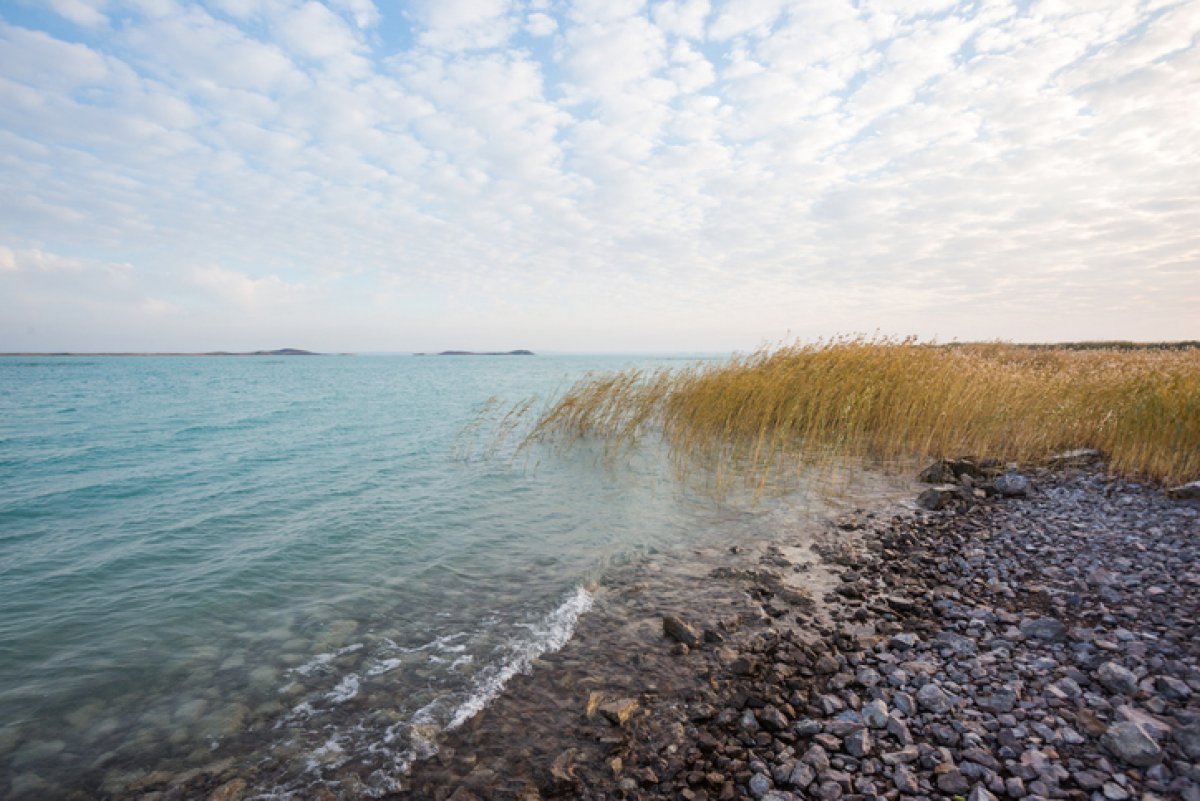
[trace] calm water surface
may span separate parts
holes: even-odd
[[[151,770],[183,771],[228,758],[274,765],[279,796],[297,792],[350,765],[365,792],[385,792],[414,758],[430,752],[438,731],[464,722],[539,653],[561,646],[591,602],[589,587],[612,565],[705,538],[730,536],[731,511],[683,494],[661,463],[645,453],[618,471],[604,470],[592,449],[532,452],[523,460],[475,457],[481,441],[463,433],[493,396],[508,404],[533,395],[549,397],[589,370],[684,363],[647,357],[11,358],[0,360],[0,797],[46,797],[71,786],[121,794]]]

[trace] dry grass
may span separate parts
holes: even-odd
[[[763,487],[770,477],[799,466],[867,462],[905,464],[930,457],[976,455],[1029,464],[1070,448],[1091,447],[1104,451],[1114,472],[1170,483],[1200,478],[1200,350],[1031,348],[1005,344],[942,346],[909,340],[840,339],[824,343],[786,346],[721,363],[671,371],[630,371],[588,377],[571,388],[540,416],[527,440],[568,443],[598,437],[614,455],[648,434],[662,436],[681,470],[702,467],[709,476],[738,477]]]

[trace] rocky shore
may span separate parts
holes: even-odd
[[[1159,489],[1109,477],[1083,453],[1053,468],[1018,474],[965,461],[940,463],[922,477],[933,483],[913,508],[853,512],[829,523],[817,538],[726,554],[721,565],[705,560],[689,585],[675,593],[658,593],[651,564],[583,622],[569,646],[510,684],[502,698],[444,741],[440,754],[415,766],[404,799],[744,799],[960,799],[1200,800],[1200,504],[1171,500]]]

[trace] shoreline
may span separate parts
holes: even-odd
[[[541,798],[817,799],[992,798],[1200,799],[1200,507],[1170,501],[1157,488],[1112,478],[1095,467],[1032,471],[1028,497],[989,497],[953,498],[944,509],[864,509],[831,521],[809,542],[736,544],[731,553],[695,552],[691,587],[656,586],[660,566],[636,568],[622,585],[605,588],[562,651],[538,659],[532,672],[514,677],[495,702],[443,739],[439,753],[414,765],[397,799],[530,799]],[[313,798],[354,798],[351,787]]]

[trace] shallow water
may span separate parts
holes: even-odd
[[[387,357],[138,358],[15,358],[0,360],[0,773],[10,795],[40,795],[69,786],[123,792],[154,770],[183,771],[224,758],[274,760],[283,791],[353,760],[367,788],[385,791],[443,728],[463,722],[540,652],[560,646],[591,601],[587,588],[610,566],[705,536],[726,536],[730,511],[682,493],[663,463],[646,453],[611,471],[585,445],[566,453],[533,451],[519,461],[470,455],[483,441],[462,433],[494,395],[504,405],[535,394],[546,398],[586,371],[680,362],[619,357],[447,358]]]

